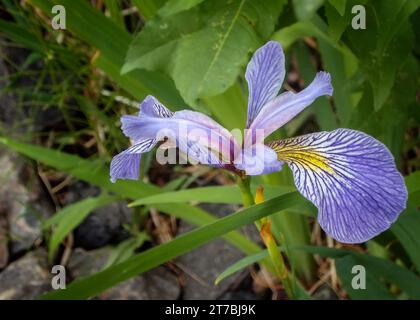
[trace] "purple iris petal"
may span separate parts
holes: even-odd
[[[247,67],[245,77],[248,83],[249,92],[248,105],[247,128],[249,126],[264,105],[271,100],[275,98],[283,82],[285,74],[285,63],[284,54],[279,43],[274,41],[269,41],[255,52]]]
[[[139,171],[139,166],[141,157],[141,153],[147,152],[153,149],[156,144],[156,139],[146,139],[141,141],[115,156],[113,158],[111,162],[110,168],[110,172],[111,182],[116,182],[117,179],[138,179]]]
[[[262,144],[258,144],[247,147],[242,150],[241,157],[235,159],[235,166],[237,169],[245,171],[246,175],[252,176],[257,175],[266,174],[281,170],[283,162],[278,160],[276,152],[270,148]]]
[[[288,122],[313,102],[317,98],[323,95],[332,95],[333,89],[331,83],[331,78],[329,74],[325,72],[318,72],[315,78],[309,86],[297,94],[290,92],[283,93],[273,100],[267,103],[261,110],[249,127],[249,135],[254,131],[258,129],[263,129],[265,138]],[[247,139],[251,138],[247,134]]]
[[[214,127],[215,122],[206,122],[203,120],[208,120],[205,115],[195,112],[185,110],[183,111],[175,112],[171,118],[161,118],[130,116],[125,116],[121,117],[123,133],[134,141],[155,138],[159,135],[161,139],[167,137],[177,142],[179,138],[186,141],[188,139],[203,144],[204,147],[216,149],[222,154],[224,158],[230,158],[231,146],[233,141],[234,148],[239,148],[236,143],[232,135],[225,129],[219,125]]]
[[[149,96],[141,103],[139,116],[126,115],[121,118],[122,126],[122,130],[125,135],[135,142],[132,147],[115,156],[111,164],[111,179],[114,183],[118,178],[136,179],[138,176],[138,166],[140,159],[139,154],[150,151],[155,146],[158,141],[168,138],[173,145],[177,146],[180,150],[188,155],[194,161],[218,167],[222,167],[231,161],[236,153],[240,151],[240,147],[231,133],[211,118],[201,113],[187,110],[180,111],[173,113],[152,96]],[[146,149],[141,147],[148,141],[153,141],[153,145]]]
[[[154,97],[150,95],[143,100],[143,101],[140,105],[140,109],[139,116],[145,115],[148,116],[162,118],[167,118],[172,117],[174,113],[164,106]]]
[[[278,153],[278,157],[288,163],[293,172],[296,186],[301,193],[318,207],[319,213],[318,219],[321,226],[330,236],[344,243],[360,243],[368,240],[385,230],[396,220],[400,212],[405,209],[407,198],[407,191],[402,176],[397,170],[392,156],[388,149],[380,142],[366,134],[358,131],[347,129],[338,129],[331,132],[321,132],[275,142],[268,144]]]

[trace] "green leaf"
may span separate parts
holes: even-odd
[[[169,0],[160,10],[159,8],[158,14],[162,17],[166,17],[189,9],[199,4],[205,0]]]
[[[278,31],[273,35],[273,39],[278,41],[287,48],[297,40],[309,36],[314,36],[318,40],[325,70],[331,73],[334,90],[334,99],[337,112],[341,125],[345,126],[350,120],[354,106],[351,95],[352,85],[349,78],[357,69],[358,60],[346,45],[340,44],[335,42],[326,34],[327,26],[320,17],[314,16],[312,21],[307,21],[299,22]]]
[[[352,285],[352,281],[356,274],[352,273],[353,267],[360,264],[360,262],[352,256],[350,255],[345,257],[336,259],[336,266],[337,272],[339,276],[343,286],[347,293],[352,299],[365,300],[394,300],[395,298],[389,291],[384,283],[380,281],[377,277],[368,266],[364,266],[366,271],[366,289],[354,289]]]
[[[207,1],[192,7],[188,5],[189,9],[164,17],[157,17],[148,23],[135,39],[130,47],[123,70],[125,72],[141,67],[150,70],[163,70],[171,75],[184,100],[190,105],[198,108],[198,98],[206,98],[220,94],[232,86],[246,61],[251,50],[255,49],[262,39],[266,39],[273,31],[276,20],[284,4],[284,1],[275,1],[259,2],[255,0],[234,0],[230,2],[218,0],[216,1]]]
[[[186,12],[182,12],[167,18],[162,18],[158,16],[146,23],[145,27],[141,30],[130,44],[121,73],[124,74],[135,69],[140,68],[150,70],[158,70],[167,72],[169,74],[171,71],[173,60],[172,56],[177,46],[179,40],[185,35],[196,31],[203,26],[198,9],[194,9]]]
[[[236,185],[231,185],[229,186],[216,186],[202,187],[182,190],[167,192],[142,198],[131,203],[128,205],[131,207],[142,205],[146,205],[168,203],[184,203],[189,202],[212,203],[242,204],[242,195],[239,189]],[[292,191],[295,188],[278,186],[274,187],[268,186],[265,189],[265,195],[267,199]],[[256,189],[254,185],[252,189]]]
[[[323,256],[330,257],[336,259],[351,256],[353,259],[352,263],[364,266],[366,269],[366,273],[369,274],[382,283],[382,279],[388,280],[390,282],[395,284],[412,298],[415,299],[420,299],[420,278],[412,272],[390,261],[372,256],[368,254],[364,254],[345,249],[338,249],[321,247],[307,246],[303,246],[298,248],[292,248],[295,249],[302,250]],[[347,275],[343,275],[346,280]]]
[[[419,206],[420,204],[420,197],[417,196],[420,191],[420,171],[416,171],[405,177],[405,181],[408,191],[409,195],[409,199],[414,205]]]
[[[268,250],[264,250],[252,255],[250,255],[239,260],[230,266],[226,269],[215,279],[215,283],[216,285],[220,283],[221,281],[237,272],[238,272],[247,267],[262,260],[267,257],[268,257]]]
[[[351,29],[352,20],[355,15],[352,11],[352,8],[356,5],[365,5],[368,0],[348,0],[350,1],[342,0],[333,0],[325,5],[325,14],[327,18],[328,24],[328,32],[330,36],[335,42],[339,40],[344,32],[347,28]]]
[[[173,78],[184,99],[191,105],[195,106],[197,97],[210,97],[221,93],[228,89],[236,80],[242,65],[247,61],[247,53],[257,46],[257,41],[256,36],[251,27],[242,15],[244,8],[245,0],[233,1],[231,5],[223,9],[211,23],[212,27],[209,27],[184,37],[180,43],[176,52],[173,73]]]
[[[67,206],[62,209],[50,218],[43,222],[43,228],[45,229],[54,226],[53,232],[49,241],[48,252],[49,259],[51,262],[58,247],[71,231],[77,227],[89,214],[92,211],[116,201],[119,197],[106,195],[102,195],[95,198],[88,198]]]
[[[418,204],[415,200],[418,202],[418,197],[412,195],[418,195],[418,191],[420,190],[420,170],[411,174],[405,178],[406,185],[408,190],[409,198],[407,205],[407,209],[402,213],[396,222],[392,225],[391,230],[396,236],[407,253],[418,271],[420,272],[420,240],[418,236],[420,233],[420,210],[418,210]]]
[[[132,0],[133,4],[138,8],[139,13],[146,21],[152,18],[156,15],[158,11],[166,1],[167,0]]]
[[[298,193],[294,192],[266,201],[261,204],[253,206],[247,208],[180,236],[171,241],[148,250],[137,255],[119,264],[110,267],[89,277],[75,281],[69,285],[65,290],[59,290],[48,293],[41,298],[46,299],[85,299],[93,296],[121,282],[158,266],[185,253],[229,232],[238,228],[293,205],[299,201],[300,197]]]
[[[117,1],[111,0],[104,0],[106,6],[110,17],[112,21],[122,29],[125,30],[125,26],[124,19],[121,9],[121,5],[122,4]]]
[[[325,0],[313,0],[309,1],[305,0],[293,0],[293,4],[294,10],[296,15],[299,20],[307,20],[311,19],[318,9],[323,5],[324,1]]]
[[[328,98],[324,97],[319,97],[313,102],[311,106],[303,112],[307,112],[307,114],[303,121],[306,121],[310,115],[315,114],[317,122],[321,127],[322,130],[328,131],[336,129],[338,126],[337,116],[328,100]],[[297,61],[299,66],[300,76],[305,81],[305,86],[310,83],[313,79],[317,71],[315,64],[313,63],[313,59],[307,46],[300,40],[293,48],[296,55]],[[289,135],[293,135],[297,134],[296,130]],[[297,120],[293,120],[290,124],[292,124]],[[302,112],[302,118],[304,115]],[[300,124],[299,128],[303,124]]]
[[[329,2],[338,12],[341,16],[343,16],[345,12],[346,6],[346,0],[329,0]]]
[[[407,0],[396,1],[387,0],[378,2],[375,6],[371,5],[366,7],[366,19],[371,22],[365,30],[356,30],[348,29],[347,33],[354,49],[361,61],[361,66],[368,79],[373,90],[374,106],[374,110],[377,111],[381,109],[388,98],[395,81],[395,77],[398,69],[404,64],[413,46],[414,38],[409,19],[408,18],[420,6],[420,1],[416,0],[413,1]]]
[[[0,29],[6,36],[12,40],[29,48],[45,55],[46,51],[45,45],[40,41],[36,35],[27,30],[15,23],[10,22],[6,21],[0,19]]]
[[[115,264],[125,261],[131,257],[135,254],[135,250],[143,245],[145,241],[149,240],[148,233],[142,232],[133,237],[119,243],[117,246],[112,249],[108,260],[102,269],[105,269]]]
[[[239,83],[235,82],[236,83],[223,93],[218,95],[207,98],[203,98],[203,101],[206,107],[218,122],[224,126],[227,130],[239,129],[241,130],[245,128],[247,107],[247,100],[243,91]]]
[[[409,256],[418,271],[420,272],[420,240],[418,235],[420,234],[420,211],[414,205],[409,202],[408,207],[400,216],[396,222],[392,225],[391,230],[397,237],[403,247]]]

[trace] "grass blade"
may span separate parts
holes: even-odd
[[[169,242],[153,248],[146,251],[121,263],[86,278],[78,280],[70,284],[67,289],[48,293],[41,298],[46,299],[85,299],[93,296],[125,280],[147,271],[190,251],[202,245],[231,231],[269,215],[294,205],[301,198],[297,192],[293,192],[267,201],[261,204],[250,207],[182,235]]]

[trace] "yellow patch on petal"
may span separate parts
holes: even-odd
[[[283,140],[269,143],[268,146],[274,150],[277,154],[278,160],[289,162],[294,163],[292,162],[298,163],[305,168],[317,172],[322,171],[322,170],[332,174],[334,174],[334,170],[330,165],[330,160],[321,153],[317,152],[316,148],[298,144],[295,139],[287,139]]]

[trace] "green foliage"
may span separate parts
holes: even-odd
[[[392,262],[372,256],[368,254],[364,254],[344,249],[336,249],[321,247],[307,247],[295,248],[302,250],[337,259],[338,264],[337,267],[340,277],[343,279],[345,288],[350,296],[355,299],[377,299],[382,298],[386,299],[393,298],[384,284],[384,279],[396,285],[413,299],[419,299],[420,295],[420,284],[419,277],[415,274],[404,268]],[[367,283],[366,286],[370,290],[354,290],[351,285],[352,274],[351,269],[356,265],[364,266],[368,274],[366,278]]]
[[[221,236],[244,225],[251,223],[256,220],[293,205],[298,201],[300,197],[296,191],[267,201],[259,205],[254,206],[241,210],[236,213],[184,234],[169,242],[143,252],[123,262],[110,267],[89,277],[74,282],[68,286],[66,290],[55,291],[44,295],[43,299],[83,299],[91,297],[118,283],[147,271],[178,256],[198,247],[213,239]]]
[[[150,70],[163,70],[172,76],[177,88],[186,102],[194,108],[197,104],[197,99],[217,95],[227,90],[235,81],[240,73],[242,65],[246,62],[249,52],[255,48],[272,33],[277,17],[283,6],[283,2],[273,1],[235,0],[230,2],[218,1],[205,1],[199,6],[200,1],[183,2],[181,7],[179,1],[169,1],[161,10],[159,16],[149,22],[132,43],[128,52],[125,64],[122,71],[127,72],[136,68],[142,68]]]
[[[91,211],[116,201],[118,199],[114,196],[102,195],[95,198],[87,198],[73,204],[67,206],[48,219],[43,222],[43,228],[46,229],[52,226],[54,227],[52,234],[49,241],[48,249],[50,262],[52,260],[57,249],[63,240],[67,237],[69,233],[83,221]]]
[[[48,242],[50,260],[64,239],[92,210],[120,199],[128,200],[138,213],[145,214],[151,207],[200,227],[170,242],[136,254],[136,250],[150,237],[137,225],[131,226],[131,238],[117,245],[103,271],[69,285],[67,290],[50,293],[44,298],[88,298],[122,281],[153,268],[218,237],[222,237],[247,255],[220,275],[216,283],[253,263],[262,261],[267,255],[258,245],[241,234],[237,228],[263,216],[271,215],[273,233],[287,250],[290,264],[297,278],[311,284],[317,280],[314,254],[335,259],[338,276],[349,297],[353,299],[419,299],[420,243],[417,236],[420,231],[420,185],[418,152],[420,115],[418,102],[420,42],[420,0],[318,0],[314,1],[242,0],[145,0],[92,2],[80,0],[31,0],[20,6],[9,0],[2,0],[9,17],[0,19],[0,28],[10,46],[27,48],[29,53],[22,65],[7,61],[17,73],[10,76],[10,84],[0,90],[0,95],[14,93],[33,111],[57,105],[64,115],[65,126],[48,132],[31,133],[26,139],[53,147],[48,148],[1,137],[2,144],[46,166],[102,188],[102,195],[69,205],[44,222],[44,229],[52,230]],[[148,170],[153,155],[142,157],[142,181],[119,181],[113,185],[109,180],[109,158],[129,144],[118,128],[119,115],[134,112],[116,101],[117,94],[138,101],[150,93],[174,111],[190,106],[211,115],[229,129],[245,127],[247,92],[243,74],[251,53],[269,39],[279,41],[285,49],[288,74],[286,84],[296,90],[304,88],[321,68],[331,73],[334,89],[333,99],[319,98],[315,103],[274,135],[279,138],[308,132],[346,127],[362,130],[384,142],[390,149],[401,172],[405,174],[409,195],[407,208],[390,230],[367,244],[365,255],[349,250],[306,246],[311,244],[312,217],[316,214],[315,208],[300,196],[287,194],[295,188],[288,169],[253,181],[253,186],[264,184],[268,201],[219,220],[195,204],[200,203],[241,204],[241,195],[237,187],[229,185],[187,188],[200,174],[171,180],[162,188],[148,182]],[[65,5],[68,30],[52,30],[49,19],[53,3]],[[351,285],[352,278],[351,267],[357,263],[366,267],[368,290],[354,290]],[[352,28],[352,7],[357,4],[366,7],[367,29],[358,31]],[[80,148],[86,135],[95,139],[93,151]],[[33,86],[20,86],[20,79],[30,76],[37,80]],[[56,150],[67,147],[71,150],[82,150],[76,155]],[[44,67],[35,74],[30,68],[38,63]],[[103,98],[104,88],[111,94]]]

